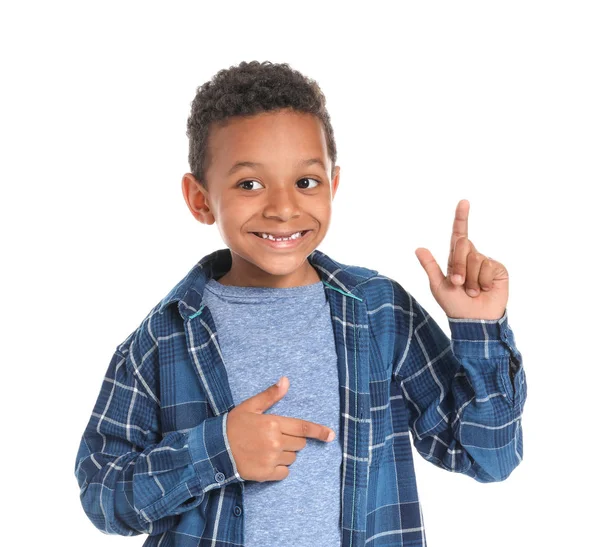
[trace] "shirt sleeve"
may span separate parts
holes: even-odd
[[[207,491],[224,486],[234,481],[244,481],[237,471],[226,433],[228,413],[206,419],[194,428],[162,435],[161,430],[158,372],[158,347],[150,325],[150,318],[146,318],[138,330],[117,348],[111,360],[90,419],[81,439],[75,465],[75,474],[80,487],[80,498],[84,511],[95,526],[105,533],[129,536],[144,533],[151,535],[159,534],[173,527],[181,514],[199,505]]]
[[[421,305],[403,289],[405,305],[398,307],[396,323],[398,336],[395,347],[393,380],[401,385],[394,388],[403,396],[392,398],[391,405],[405,404],[415,449],[427,460],[441,468],[469,476],[480,482],[492,482],[506,479],[523,458],[523,444],[521,418],[527,394],[526,378],[522,363],[522,355],[516,347],[514,335],[508,324],[507,309],[499,320],[473,320],[449,318],[451,341]]]

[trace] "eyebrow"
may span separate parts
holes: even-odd
[[[227,175],[229,176],[244,167],[248,167],[253,168],[257,167],[261,167],[264,165],[262,163],[247,161],[241,161],[235,163],[229,170]],[[326,167],[320,158],[311,158],[309,159],[303,160],[297,163],[297,167],[308,166],[315,164],[321,166],[324,171],[326,171]]]

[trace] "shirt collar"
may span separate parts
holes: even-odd
[[[230,248],[217,250],[203,257],[169,293],[162,299],[159,309],[159,313],[163,313],[166,307],[174,303],[178,304],[179,311],[184,319],[199,309],[205,285],[209,278],[222,277],[231,267],[232,260]],[[307,258],[312,266],[316,269],[323,283],[347,296],[362,300],[362,293],[357,286],[367,278],[377,275],[376,271],[358,267],[345,265],[334,260],[321,251],[315,249]]]

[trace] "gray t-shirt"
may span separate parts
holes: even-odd
[[[322,424],[334,430],[336,438],[330,443],[308,437],[306,447],[296,453],[298,459],[289,466],[289,476],[281,481],[244,481],[243,508],[245,547],[278,547],[290,545],[297,547],[338,547],[341,543],[340,515],[341,469],[342,454],[339,433],[340,407],[338,370],[330,307],[326,300],[323,282],[288,288],[242,287],[224,285],[211,278],[205,286],[204,300],[214,319],[233,398],[236,405],[271,386],[282,376],[287,376],[290,382],[287,395],[264,413],[300,418]]]

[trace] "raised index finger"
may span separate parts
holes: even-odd
[[[459,201],[457,206],[453,223],[448,264],[450,269],[454,263],[453,255],[456,242],[460,237],[468,237],[468,216],[470,208],[470,204],[468,200],[464,199]]]
[[[318,439],[324,441],[328,441],[333,440],[335,434],[330,428],[316,423],[300,419],[282,416],[278,416],[280,424],[280,429],[283,434],[299,437],[306,437]],[[332,438],[328,438],[331,432]]]

